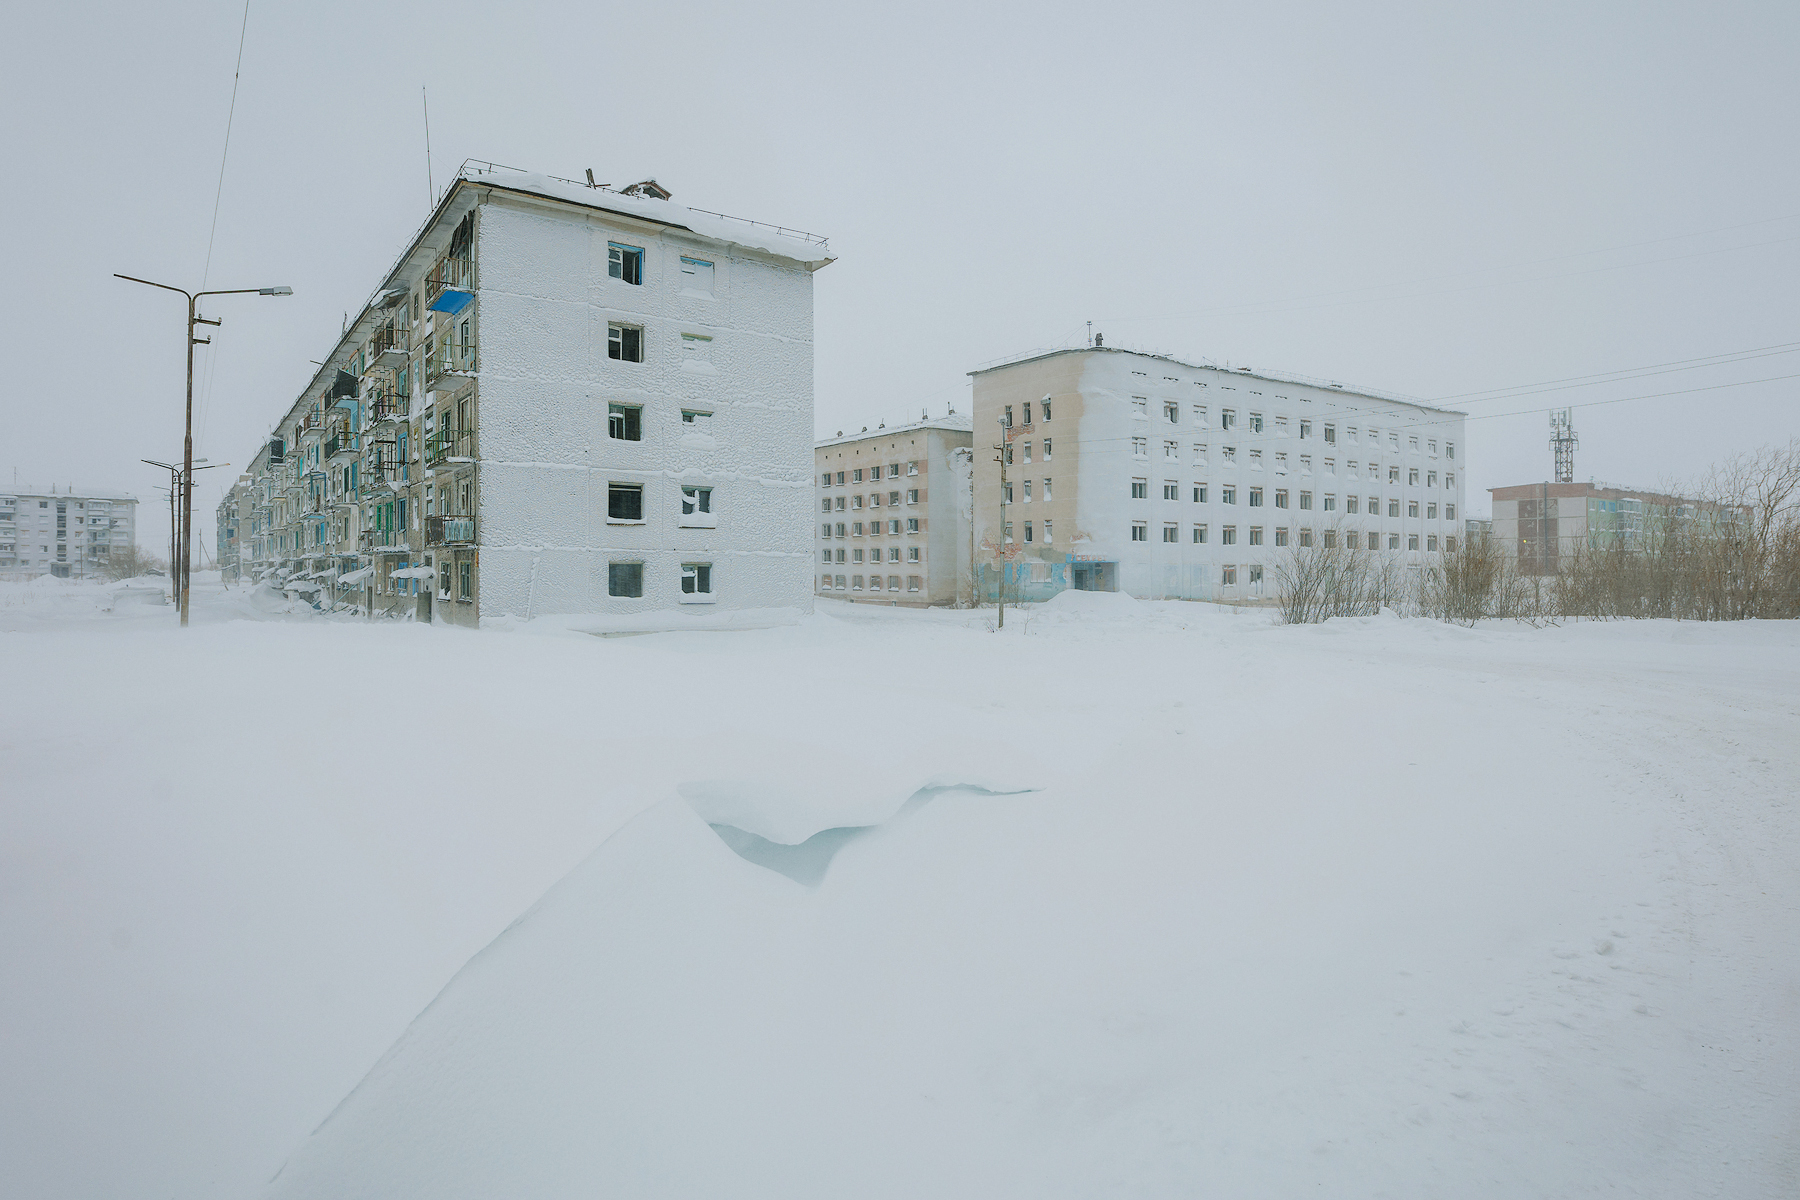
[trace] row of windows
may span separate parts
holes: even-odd
[[[644,521],[644,485],[612,483],[608,485],[608,520],[635,522]],[[680,514],[684,517],[713,513],[711,487],[696,485],[682,485]]]
[[[1382,464],[1373,460],[1363,463],[1356,460],[1344,460],[1344,477],[1351,479],[1362,477],[1366,469],[1366,477],[1373,482],[1382,478]],[[1426,487],[1438,487],[1439,471],[1405,467],[1407,486],[1419,487],[1422,476]],[[1210,466],[1210,450],[1207,444],[1195,443],[1191,445],[1191,464],[1202,469]],[[1237,446],[1221,446],[1221,468],[1234,469],[1240,465]],[[1181,462],[1181,444],[1173,439],[1162,442],[1164,462]],[[1264,455],[1261,449],[1251,448],[1243,465],[1253,472],[1264,471]],[[1150,457],[1149,439],[1135,436],[1131,439],[1133,457],[1144,460]],[[1274,452],[1273,469],[1277,475],[1286,475],[1289,471],[1289,455],[1284,452]],[[1304,475],[1314,475],[1312,455],[1298,455],[1298,473]],[[1326,458],[1320,461],[1321,473],[1328,476],[1338,476],[1338,459]],[[1399,464],[1387,464],[1386,477],[1389,484],[1400,484],[1402,468]],[[1455,472],[1443,472],[1444,487],[1453,491],[1457,485]]]
[[[1408,518],[1420,518],[1422,502],[1426,519],[1438,519],[1440,504],[1407,499],[1404,503]],[[1182,488],[1178,480],[1164,480],[1162,487],[1162,498],[1167,501],[1180,501]],[[1239,485],[1227,484],[1219,487],[1219,502],[1225,504],[1238,504]],[[1147,499],[1149,482],[1145,477],[1131,480],[1131,499]],[[1246,488],[1247,505],[1251,507],[1263,506],[1266,493],[1263,487]],[[1191,485],[1192,501],[1198,503],[1207,503],[1211,485],[1202,482]],[[1345,513],[1358,514],[1363,511],[1363,496],[1347,495],[1343,499]],[[1290,507],[1290,490],[1273,488],[1273,507],[1283,510]],[[1299,510],[1311,510],[1314,506],[1314,492],[1300,489],[1297,493]],[[1339,498],[1334,492],[1319,496],[1323,511],[1337,512]],[[1366,512],[1372,516],[1380,515],[1382,502],[1379,496],[1368,496]],[[1402,500],[1390,497],[1387,501],[1387,516],[1401,517]],[[1445,520],[1455,520],[1456,504],[1446,502],[1442,506]],[[1047,500],[1049,480],[1045,480]]]
[[[885,465],[886,478],[899,478],[903,473],[908,476],[915,476],[919,474],[917,460],[904,463],[890,463]],[[821,487],[846,486],[846,471],[821,472],[820,481]],[[849,482],[856,484],[864,483],[866,470],[860,468],[848,470]],[[867,479],[871,482],[877,481],[883,478],[883,467],[879,465],[867,469]]]
[[[820,563],[846,563],[846,549],[839,547],[834,551],[829,548],[820,550]],[[920,563],[922,559],[920,546],[910,546],[905,548],[905,561],[912,563]],[[886,561],[895,563],[902,562],[902,548],[897,546],[887,548]],[[878,547],[867,550],[867,560],[870,564],[881,562],[883,553],[882,549]],[[849,551],[848,561],[859,564],[864,562],[864,551],[859,548]]]
[[[613,242],[608,242],[608,276],[627,284],[641,286],[643,281],[644,248]],[[682,290],[710,296],[715,291],[715,266],[713,262],[683,255],[679,257]]]
[[[1049,422],[1052,418],[1052,400],[1047,396],[1039,402],[1042,421]],[[1022,405],[1022,424],[1029,427],[1033,424],[1033,404],[1028,402]],[[1013,427],[1014,409],[1013,405],[1007,405],[1004,410],[1003,423],[1006,427]]]
[[[848,523],[848,533],[846,523],[821,523],[821,538],[854,536],[864,536],[865,524],[861,521]],[[915,534],[921,532],[920,518],[891,518],[886,523],[885,532],[891,535],[898,535],[902,533]],[[881,536],[884,531],[883,522],[876,520],[867,523],[867,536]]]
[[[643,409],[641,405],[610,403],[608,407],[608,439],[636,442],[643,440]],[[713,413],[707,410],[685,408],[679,411],[683,433],[710,433]]]
[[[1407,550],[1416,551],[1421,548],[1421,535],[1355,531],[1342,532],[1343,545],[1349,549],[1379,550],[1385,536],[1387,550],[1399,550],[1404,536]],[[1196,524],[1189,527],[1189,541],[1194,544],[1208,544],[1210,536],[1209,525]],[[1181,543],[1181,524],[1170,522],[1162,524],[1163,543]],[[1238,526],[1226,525],[1219,529],[1219,545],[1238,545]],[[1148,522],[1133,522],[1130,539],[1134,542],[1148,542],[1150,530]],[[1247,545],[1258,546],[1265,545],[1265,526],[1247,527]],[[1273,545],[1280,548],[1290,545],[1289,527],[1274,527]],[[1297,544],[1301,547],[1314,546],[1314,532],[1310,527],[1297,530]],[[1340,530],[1324,530],[1321,543],[1328,549],[1338,546]],[[1434,552],[1439,551],[1440,537],[1435,534],[1423,535],[1424,549]],[[1455,552],[1456,537],[1450,536],[1442,538],[1443,548],[1449,552]]]
[[[610,360],[638,363],[645,362],[645,327],[619,322],[609,322],[607,352]],[[712,336],[685,332],[679,335],[683,363],[710,364]],[[710,365],[702,369],[711,371]]]
[[[1029,439],[1018,442],[1007,442],[1005,446],[1005,460],[1007,465],[1015,465],[1015,449],[1022,450],[1022,461],[1029,465],[1033,460],[1033,443]],[[1053,438],[1045,437],[1041,441],[1042,461],[1051,461],[1053,457]]]
[[[1244,428],[1251,433],[1260,434],[1270,430],[1278,437],[1290,436],[1290,420],[1287,415],[1274,415],[1272,429],[1266,427],[1264,413],[1249,410]],[[1343,444],[1365,444],[1376,446],[1382,445],[1382,430],[1372,426],[1364,428],[1359,435],[1359,426],[1342,426]],[[1208,405],[1194,403],[1191,407],[1191,423],[1200,428],[1210,428]],[[1238,413],[1235,408],[1220,408],[1218,428],[1225,430],[1239,428]],[[1175,400],[1164,400],[1162,407],[1164,419],[1169,424],[1181,424],[1181,405]],[[1328,445],[1339,445],[1339,425],[1333,421],[1320,424],[1321,440]],[[1148,396],[1132,396],[1133,416],[1148,419]],[[1298,438],[1307,440],[1313,436],[1314,422],[1308,418],[1297,421]],[[1438,456],[1439,444],[1437,437],[1423,438],[1424,451],[1432,457]],[[1401,448],[1401,433],[1390,430],[1387,435],[1387,447],[1397,453]],[[1407,434],[1407,449],[1416,455],[1421,449],[1421,437]],[[1444,441],[1445,458],[1455,459],[1455,442]]]
[[[864,591],[864,575],[852,575],[847,578],[843,575],[820,575],[820,590],[839,590]],[[911,593],[922,591],[922,576],[905,576],[904,591]],[[902,590],[902,577],[897,575],[886,576],[886,592],[897,593]],[[872,592],[883,591],[883,576],[869,575],[867,590]]]
[[[859,494],[852,496],[825,497],[821,499],[821,512],[846,511],[846,499],[850,510],[860,510],[864,508],[864,495]],[[920,502],[920,489],[906,489],[904,503],[911,506]],[[899,507],[902,502],[902,492],[898,490],[887,492],[887,503],[889,507]],[[868,494],[867,500],[869,509],[882,507],[882,493],[877,492]]]
[[[637,561],[609,561],[608,578],[608,593],[610,597],[627,598],[641,598],[644,594],[645,564]],[[681,594],[688,597],[710,597],[714,594],[712,564],[704,562],[681,563],[679,585]]]
[[[1033,499],[1033,479],[1020,480],[1023,502],[1030,503]],[[1002,485],[1003,503],[1010,504],[1015,502],[1014,482],[1009,481]],[[1041,487],[1040,498],[1045,501],[1052,500],[1052,477],[1043,477]]]

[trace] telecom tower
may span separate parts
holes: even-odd
[[[1574,483],[1574,452],[1578,445],[1578,438],[1572,426],[1571,409],[1552,410],[1549,416],[1551,431],[1550,447],[1555,453],[1555,478],[1558,483]]]

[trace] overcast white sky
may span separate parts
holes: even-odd
[[[816,276],[817,428],[827,433],[966,401],[968,369],[1023,350],[1078,343],[1089,319],[1116,345],[1317,375],[1497,414],[1680,390],[1687,394],[1576,409],[1579,475],[1641,486],[1694,475],[1721,455],[1800,434],[1796,393],[1799,374],[1800,174],[1800,7],[1791,3],[1607,4],[841,6],[252,2],[209,286],[292,285],[295,298],[217,300],[196,454],[242,465],[424,216],[429,202],[419,91],[430,85],[432,154],[440,186],[466,156],[603,181],[653,173],[684,202],[828,234],[841,260]],[[0,469],[25,481],[125,488],[151,500],[160,475],[136,461],[180,454],[181,300],[111,279],[114,270],[193,287],[202,279],[243,7],[221,3],[20,6],[9,15],[0,92],[5,114],[7,285],[0,293],[10,370]],[[1469,425],[1470,510],[1486,511],[1485,488],[1547,476],[1546,417],[1539,411]],[[1483,401],[1468,393],[1770,347],[1786,352],[1611,384]],[[231,470],[218,470],[199,494],[204,525]]]

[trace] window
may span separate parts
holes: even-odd
[[[1009,521],[1003,524],[1003,542],[1010,545],[1014,540],[1014,523]]]
[[[1163,407],[1165,418],[1168,423],[1175,424],[1179,422],[1179,404],[1174,401],[1165,401]]]
[[[920,532],[920,523],[918,518],[907,518],[905,524],[907,533],[912,534],[916,534]]]
[[[1437,471],[1429,471],[1427,474],[1427,487],[1436,487],[1437,483]]]
[[[1221,503],[1228,504],[1236,504],[1236,488],[1232,485],[1226,485],[1221,487]]]
[[[1031,441],[1027,440],[1022,443],[1023,448],[1022,453],[1022,461],[1027,464],[1032,463],[1032,445]]]
[[[921,552],[919,546],[909,546],[907,549],[907,562],[917,563],[921,561]]]
[[[830,472],[824,472],[821,477],[821,486],[826,487],[830,487],[832,482],[832,476]]]
[[[608,404],[608,435],[610,439],[636,441],[641,440],[641,406]]]
[[[643,249],[610,242],[608,242],[608,276],[633,285],[640,285],[642,280]]]
[[[1259,507],[1263,505],[1263,488],[1254,487],[1249,489],[1248,500],[1249,507]]]
[[[1236,423],[1236,415],[1235,410],[1229,409],[1221,409],[1221,429],[1228,430],[1234,427]]]
[[[1420,471],[1416,468],[1408,470],[1408,485],[1417,487],[1419,483]]]
[[[1131,402],[1134,418],[1147,419],[1147,397],[1139,396],[1132,396]]]
[[[860,564],[864,562],[864,551],[861,549],[856,549],[852,551],[851,559],[853,563]]]
[[[643,485],[615,484],[609,484],[608,493],[608,519],[616,521],[641,521],[643,509]]]
[[[1147,478],[1132,478],[1131,483],[1131,499],[1147,499]]]
[[[1003,426],[1010,428],[1013,424],[1013,409],[1011,405],[1007,405],[1004,409],[1004,418],[1002,422]]]
[[[1165,460],[1174,461],[1179,460],[1179,442],[1172,440],[1164,440],[1163,445],[1164,456]]]
[[[710,358],[713,338],[706,335],[683,333],[681,337],[681,344],[683,364],[703,373],[710,373]]]
[[[922,579],[917,575],[907,576],[907,592],[919,592],[922,588]]]
[[[1453,536],[1446,536],[1444,540],[1444,548],[1446,553],[1453,554],[1456,552],[1456,538]]]
[[[1322,511],[1336,511],[1336,496],[1332,494],[1326,494],[1323,498]]]
[[[1249,527],[1249,544],[1255,546],[1259,546],[1264,544],[1264,528],[1259,526]]]
[[[1042,523],[1042,538],[1044,543],[1048,544],[1053,541],[1053,522],[1045,519]],[[917,551],[915,547],[914,551],[915,555]]]
[[[1274,496],[1274,507],[1286,510],[1289,506],[1289,492],[1285,489],[1276,489]]]
[[[845,471],[840,471],[836,473],[836,478],[835,482],[836,486],[844,486],[846,482]]]
[[[1455,504],[1445,504],[1445,518],[1448,520],[1455,520],[1456,516],[1456,508]]]
[[[1197,524],[1192,527],[1191,536],[1192,542],[1196,544],[1203,544],[1207,542],[1208,538],[1208,527],[1204,524]]]
[[[1289,545],[1289,531],[1287,527],[1276,527],[1274,534],[1274,544],[1278,547],[1285,547]]]
[[[853,536],[862,536],[864,532],[864,526],[862,522],[852,522],[852,530]]]
[[[1388,550],[1398,550],[1400,543],[1400,535],[1396,534],[1390,534],[1388,538]]]
[[[1193,421],[1197,427],[1204,428],[1208,426],[1208,410],[1206,405],[1196,403],[1192,408]]]
[[[863,508],[864,497],[860,494],[850,497],[852,510],[859,511]]]
[[[1275,436],[1284,438],[1289,436],[1290,431],[1289,426],[1289,419],[1285,416],[1277,415],[1274,419],[1274,430]]]
[[[1170,501],[1178,500],[1180,487],[1179,482],[1175,480],[1165,480],[1163,487],[1163,499]]]
[[[641,598],[643,581],[643,564],[639,562],[610,562],[609,567],[609,596],[627,598]]]
[[[712,262],[682,256],[680,260],[681,282],[681,290],[685,293],[692,293],[710,297],[713,293],[715,270]]]
[[[683,563],[681,569],[681,590],[684,596],[711,598],[712,592],[711,563]]]
[[[845,523],[840,522],[835,524],[835,537],[842,538],[846,536],[846,527]],[[860,532],[860,526],[858,531]]]
[[[841,495],[836,497],[834,503],[836,512],[842,512],[846,510],[847,497]]]
[[[1024,534],[1024,541],[1028,544],[1033,542],[1034,538],[1033,522],[1028,520],[1023,522]]]
[[[851,586],[852,590],[863,590],[863,576],[854,574],[851,578]]]
[[[898,546],[888,548],[888,561],[898,563],[901,558],[901,552]]]
[[[1312,422],[1303,419],[1299,423],[1299,438],[1306,439],[1311,436],[1312,428]]]
[[[1313,492],[1303,490],[1299,492],[1299,509],[1304,510],[1311,510],[1313,506]]]
[[[1175,523],[1165,523],[1163,529],[1163,541],[1166,543],[1176,543],[1179,539],[1179,525]]]
[[[1435,438],[1427,440],[1427,449],[1430,457],[1436,457],[1438,448],[1437,440]]]
[[[919,489],[909,489],[906,493],[905,503],[910,505],[919,503]],[[1046,482],[1045,498],[1048,499],[1048,486]]]
[[[898,478],[901,474],[901,466],[897,463],[888,464],[888,478]]]
[[[1147,541],[1147,523],[1143,522],[1134,522],[1131,527],[1131,541],[1136,542],[1143,542]]]
[[[1456,486],[1456,479],[1454,471],[1445,474],[1445,485],[1446,489],[1454,490]]]
[[[1221,535],[1221,544],[1226,545],[1232,545],[1236,543],[1236,526],[1222,526]]]
[[[831,498],[827,497],[821,499],[822,511],[828,513],[831,511]]]
[[[1192,447],[1194,465],[1203,469],[1208,465],[1208,445],[1203,443],[1196,443]]]
[[[1419,517],[1419,502],[1415,500],[1408,502],[1408,517],[1413,518]]]
[[[1147,439],[1142,437],[1136,437],[1132,439],[1132,450],[1134,457],[1141,458],[1147,458],[1148,453],[1147,449],[1148,443]]]
[[[682,486],[682,515],[707,514],[712,513],[711,502],[712,488],[703,486]]]
[[[1207,497],[1208,485],[1205,483],[1196,483],[1193,487],[1193,501],[1197,503],[1203,503],[1207,502]]]
[[[1042,499],[1049,502],[1052,498],[1052,477],[1044,477],[1042,481]]]
[[[1227,587],[1235,587],[1237,581],[1236,577],[1237,569],[1235,565],[1226,565],[1221,568],[1221,585]]]
[[[1346,513],[1353,514],[1359,512],[1359,498],[1353,494],[1345,497],[1345,509]]]
[[[1255,433],[1262,433],[1264,429],[1264,418],[1262,413],[1253,412],[1248,415],[1248,427],[1250,432]]]
[[[1453,442],[1446,442],[1445,447],[1446,457],[1453,460],[1455,457],[1455,446]]]
[[[643,328],[615,323],[608,323],[608,357],[613,360],[636,362],[643,362],[642,341]]]
[[[863,482],[863,469],[855,469],[852,473],[852,482],[859,484]]]
[[[1301,548],[1310,547],[1314,544],[1313,539],[1313,531],[1309,528],[1303,528],[1298,531],[1298,543]]]
[[[1419,450],[1419,438],[1415,436],[1408,438],[1410,452],[1417,454]]]
[[[1042,445],[1043,459],[1048,462],[1052,456],[1052,439],[1048,437],[1044,437]],[[1049,415],[1048,408],[1048,404],[1046,401],[1045,408],[1045,417],[1047,420]]]
[[[872,492],[868,498],[868,507],[873,508],[880,507],[882,502],[882,497],[880,492]]]
[[[1396,465],[1390,465],[1388,469],[1388,481],[1391,485],[1400,483],[1400,468]]]
[[[1328,529],[1323,532],[1323,546],[1328,549],[1336,547],[1336,530]]]
[[[1025,402],[1022,407],[1023,424],[1027,426],[1032,425],[1032,412],[1030,402]]]
[[[1438,536],[1434,534],[1432,535],[1427,535],[1427,543],[1426,547],[1428,551],[1436,552],[1438,548]]]
[[[1426,519],[1436,519],[1438,506],[1436,503],[1427,503]]]

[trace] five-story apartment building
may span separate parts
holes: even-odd
[[[1004,579],[1009,599],[1040,599],[1067,588],[1120,591],[1142,598],[1253,600],[1273,595],[1272,563],[1290,547],[1340,546],[1395,555],[1408,566],[1455,547],[1466,472],[1463,414],[1322,382],[1186,363],[1167,357],[1098,346],[1048,353],[974,372],[975,520],[977,568],[982,595],[992,599]],[[1005,483],[997,456],[990,445],[1004,445]]]
[[[653,180],[614,189],[469,163],[254,459],[238,531],[240,568],[295,592],[366,609],[474,625],[486,617],[705,611],[684,606],[810,609],[808,519],[812,401],[812,272],[832,261],[823,238],[677,205]]]
[[[102,577],[109,568],[113,555],[135,545],[135,497],[125,493],[59,491],[53,487],[16,489],[0,495],[0,579],[27,580],[43,576],[80,579]]]
[[[953,604],[968,594],[966,577],[969,561],[970,418],[954,415],[819,441],[814,449],[820,511],[817,515],[817,595],[918,606]]]

